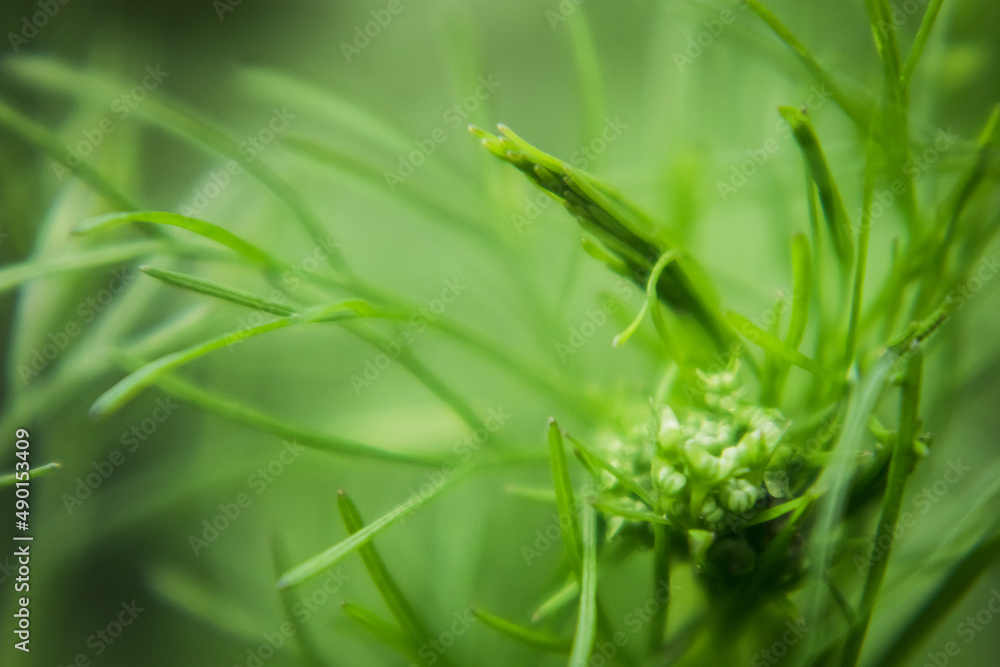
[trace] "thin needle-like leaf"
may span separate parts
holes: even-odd
[[[472,470],[467,468],[465,473],[458,473],[424,495],[418,494],[344,540],[286,572],[277,582],[278,589],[296,585],[323,572],[347,556],[372,540],[376,536],[404,518],[429,501],[439,496],[444,490],[448,489]]]
[[[131,222],[142,222],[173,226],[184,229],[229,248],[255,264],[275,268],[282,267],[281,263],[259,248],[221,227],[212,223],[171,212],[153,211],[133,211],[107,214],[86,220],[78,224],[73,230],[75,234],[86,234],[105,231]]]
[[[486,625],[515,640],[529,647],[548,652],[563,653],[569,653],[571,646],[570,641],[552,634],[535,630],[502,618],[479,608],[473,608],[472,611],[475,616]]]
[[[577,516],[578,511],[570,478],[562,435],[556,420],[552,417],[549,422],[548,437],[550,459],[560,523],[563,528],[561,532],[569,561],[577,577],[581,576],[581,558],[580,531]]]
[[[569,663],[570,667],[587,667],[596,639],[597,613],[597,523],[596,511],[588,504],[583,507],[582,525],[583,553],[580,601],[576,627]]]
[[[197,277],[170,271],[160,270],[145,266],[139,268],[145,273],[156,279],[171,285],[247,307],[259,311],[281,316],[292,316],[296,311],[290,307],[258,297],[248,292],[228,287]]]
[[[795,365],[833,383],[839,383],[843,381],[835,373],[825,368],[814,360],[793,349],[789,345],[772,334],[761,329],[743,316],[734,312],[728,312],[727,316],[736,329],[742,333],[750,340],[764,349],[785,359]]]
[[[414,651],[430,638],[431,634],[426,625],[406,599],[398,585],[392,577],[373,543],[369,542],[358,547],[358,552],[375,586],[386,605],[409,639],[410,646]],[[342,519],[350,535],[354,535],[364,528],[364,522],[356,506],[343,489],[338,494],[338,505]]]

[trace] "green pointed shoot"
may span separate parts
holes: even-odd
[[[99,397],[92,406],[89,412],[90,419],[101,419],[117,411],[144,389],[153,384],[163,375],[206,355],[211,352],[234,344],[240,341],[292,325],[294,321],[290,318],[283,318],[259,326],[232,332],[165,356],[145,366],[141,369],[127,376]]]
[[[582,576],[580,532],[577,516],[577,507],[570,478],[565,450],[561,432],[555,419],[550,417],[548,433],[549,452],[560,525],[564,527],[561,532],[568,557],[572,568],[578,577]]]
[[[552,634],[532,629],[505,619],[478,608],[473,607],[472,611],[475,616],[486,625],[514,640],[524,645],[541,651],[568,654],[571,647],[570,641]]]
[[[818,190],[821,205],[832,240],[834,249],[842,267],[846,270],[853,262],[853,252],[847,212],[808,115],[802,110],[791,107],[779,107],[779,111],[792,128],[794,136],[805,158],[813,180]]]
[[[621,484],[651,508],[656,506],[648,492],[644,489],[630,476],[619,470],[604,458],[591,450],[587,446],[571,435],[567,434],[567,438],[573,443],[577,456],[586,460],[591,467],[607,471]]]
[[[581,227],[595,237],[616,262],[610,262],[604,257],[588,251],[617,272],[628,277],[642,288],[658,259],[672,251],[678,253],[665,268],[656,284],[658,298],[678,312],[692,316],[719,349],[727,349],[734,336],[724,319],[718,312],[714,293],[703,271],[678,245],[666,230],[655,225],[647,215],[631,204],[611,188],[592,176],[534,147],[504,125],[498,125],[501,137],[471,126],[470,131],[482,140],[483,145],[497,157],[512,164],[569,211],[578,221]]]
[[[617,347],[626,342],[638,328],[648,309],[655,309],[657,305],[656,286],[663,271],[669,263],[677,259],[680,255],[676,250],[672,250],[662,255],[654,266],[646,285],[647,298],[644,302],[637,316],[623,332],[615,336],[612,343],[613,347]]]
[[[340,605],[345,615],[367,632],[378,642],[402,654],[416,664],[421,664],[422,660],[406,635],[394,625],[366,608],[352,602],[346,601]]]
[[[841,383],[842,379],[838,377],[836,373],[827,369],[814,360],[792,348],[786,343],[772,334],[761,329],[743,316],[734,312],[730,312],[726,315],[735,328],[746,336],[748,340],[755,343],[762,348],[819,377],[835,384]]]
[[[32,468],[28,472],[28,478],[33,479],[44,476],[60,468],[61,464],[57,462],[53,462],[44,465]],[[19,481],[26,481],[22,479],[18,479],[18,474],[23,475],[24,473],[19,473],[15,472],[0,476],[0,487],[12,485]]]
[[[281,263],[262,250],[232,233],[212,223],[170,212],[154,211],[134,211],[114,213],[91,218],[80,223],[72,230],[76,234],[86,234],[106,231],[132,222],[142,222],[172,226],[187,230],[229,248],[255,264],[273,268],[282,267]]]
[[[910,52],[902,68],[900,79],[903,88],[907,88],[921,56],[940,9],[943,4],[943,0],[931,0],[925,12],[916,36],[911,47]]]
[[[569,667],[586,667],[589,662],[596,638],[597,614],[597,522],[596,511],[588,504],[583,507],[582,523],[583,527],[583,551],[581,589],[576,628],[569,663]]]
[[[290,316],[296,313],[294,309],[256,296],[248,292],[228,287],[197,277],[170,271],[160,270],[144,266],[139,269],[154,278],[171,285],[247,307],[256,310],[280,316]]]
[[[320,574],[339,562],[344,558],[368,543],[375,537],[414,512],[418,508],[438,496],[464,476],[459,472],[425,495],[415,495],[389,512],[337,544],[296,566],[280,577],[276,585],[280,589],[297,585],[310,578]]]
[[[369,542],[358,547],[358,552],[375,586],[387,607],[408,638],[410,647],[414,652],[431,637],[430,631],[407,600],[388,570],[373,543]],[[357,508],[345,491],[341,489],[338,493],[338,505],[342,519],[350,535],[355,535],[364,528],[364,522]]]
[[[600,497],[595,499],[590,503],[604,514],[621,517],[630,521],[644,522],[656,525],[674,525],[671,521],[665,517],[657,514],[651,511],[644,510],[626,504],[618,500],[604,497]]]
[[[574,577],[570,577],[565,585],[548,598],[542,602],[533,614],[531,619],[533,623],[550,617],[577,599],[580,593],[580,582]]]

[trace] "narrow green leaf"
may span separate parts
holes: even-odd
[[[160,241],[141,240],[93,249],[88,249],[65,256],[42,259],[29,259],[21,263],[0,268],[0,294],[31,280],[76,271],[122,263],[143,256],[155,254],[164,250],[166,246]]]
[[[807,325],[812,284],[812,271],[809,242],[805,234],[798,234],[793,238],[792,245],[793,288],[792,307],[788,332],[786,342],[791,349],[798,350],[802,340]]]
[[[143,266],[141,270],[152,277],[171,285],[247,307],[256,310],[282,316],[289,316],[295,313],[294,309],[256,296],[250,293],[221,285],[195,276]]]
[[[407,600],[388,570],[373,543],[369,542],[358,547],[358,552],[375,586],[389,610],[409,639],[409,643],[414,652],[431,637],[430,631]],[[350,535],[355,535],[364,528],[364,522],[357,508],[343,489],[338,492],[338,505],[342,519]]]
[[[494,615],[482,609],[473,607],[471,612],[486,625],[515,640],[529,647],[548,652],[563,653],[569,653],[571,645],[569,640],[548,633],[535,630]]]
[[[405,634],[392,624],[366,608],[352,602],[346,601],[340,605],[345,615],[370,634],[377,641],[402,654],[417,664],[421,664],[422,660]]]
[[[907,87],[912,77],[933,27],[940,9],[943,4],[943,0],[931,0],[923,16],[920,26],[900,75],[902,87]]]
[[[804,156],[819,194],[821,205],[835,251],[842,266],[847,267],[853,260],[853,254],[848,215],[840,194],[808,115],[798,108],[781,106],[778,110],[791,127],[795,138]]]
[[[532,622],[536,622],[550,617],[578,598],[580,593],[580,581],[574,577],[569,578],[566,584],[544,601],[541,604],[532,615]]]
[[[504,490],[511,495],[525,499],[550,504],[556,502],[556,492],[551,488],[532,488],[513,485],[507,485]]]
[[[817,495],[821,495],[817,509],[818,517],[812,531],[812,545],[815,559],[814,580],[821,578],[828,572],[836,549],[843,512],[850,489],[850,481],[856,467],[857,452],[862,450],[868,422],[890,372],[898,358],[897,354],[891,348],[879,357],[869,369],[858,386],[854,387],[849,398],[843,427],[831,453],[831,459],[812,487]],[[806,619],[813,623],[824,617],[826,587],[815,580],[811,592],[805,600]],[[810,633],[806,640],[810,648],[822,643],[822,632]]]
[[[104,231],[133,222],[142,222],[173,226],[187,230],[227,247],[256,264],[271,267],[282,267],[281,263],[262,250],[217,225],[198,219],[174,213],[158,211],[133,211],[112,213],[88,219],[77,225],[73,230],[75,234],[86,234]]]
[[[57,462],[54,462],[31,468],[28,472],[28,478],[33,479],[44,476],[60,468],[61,464]],[[24,474],[15,472],[0,476],[0,487],[12,485],[18,481],[25,481],[17,479],[18,474]]]
[[[799,497],[781,504],[762,511],[756,514],[746,525],[753,526],[773,520],[807,505],[816,499],[808,493]]]
[[[150,94],[143,102],[131,109],[134,116],[171,133],[193,144],[233,161],[259,181],[293,212],[297,221],[319,246],[330,249],[330,262],[346,271],[343,258],[323,224],[298,191],[272,171],[261,158],[248,159],[240,149],[240,140],[231,136],[212,122],[206,120],[197,112],[159,90]],[[63,95],[91,100],[103,106],[133,84],[96,71],[92,68],[78,67],[48,56],[19,56],[6,59],[2,65],[6,73],[25,81],[32,86]]]
[[[435,498],[469,473],[472,469],[466,469],[465,473],[459,472],[425,495],[415,495],[389,512],[344,540],[286,572],[277,582],[277,588],[284,588],[296,585],[323,572],[337,563],[345,557],[369,542],[377,535],[409,515],[422,505]]]
[[[843,92],[836,84],[828,73],[822,68],[805,47],[777,17],[758,0],[744,0],[748,8],[754,12],[796,55],[810,73],[824,86],[828,88],[834,100],[859,128],[867,129],[867,120],[861,107]]]
[[[211,352],[234,344],[240,341],[294,324],[292,318],[282,318],[259,326],[240,330],[200,343],[188,348],[162,357],[127,376],[99,397],[91,407],[89,415],[93,420],[103,418],[116,411],[163,375],[181,366],[191,362]]]
[[[579,578],[581,575],[581,559],[580,532],[577,516],[578,511],[570,478],[562,435],[555,418],[550,418],[548,433],[549,452],[560,525],[565,527],[561,531],[568,558],[572,568]]]
[[[907,370],[903,383],[898,432],[891,461],[886,489],[874,542],[882,551],[882,556],[872,564],[868,571],[863,591],[859,622],[850,631],[842,657],[842,667],[854,667],[858,661],[872,615],[876,600],[880,592],[894,543],[897,524],[906,484],[915,456],[915,441],[919,433],[919,407],[923,357],[920,348],[916,348],[908,360]]]
[[[570,667],[586,667],[589,662],[596,638],[597,612],[597,519],[595,510],[588,504],[583,507],[582,521],[583,525],[583,553],[580,602],[575,633],[569,663]]]
[[[601,55],[595,43],[593,33],[585,11],[575,11],[567,22],[576,72],[580,87],[581,106],[585,120],[584,127],[584,135],[580,140],[586,144],[599,136],[606,117],[604,102],[606,98],[601,71]]]
[[[637,521],[660,525],[674,525],[671,521],[665,517],[657,514],[653,512],[629,506],[622,502],[613,499],[600,497],[590,501],[592,505],[606,514],[617,516],[633,521]]]
[[[793,349],[786,343],[775,336],[761,329],[743,316],[734,312],[728,312],[727,316],[732,324],[749,340],[762,348],[783,358],[795,365],[833,383],[838,384],[843,382],[835,373],[825,368],[812,359]]]
[[[621,471],[570,434],[566,434],[567,438],[572,442],[578,455],[586,459],[592,467],[603,469],[612,475],[627,489],[634,494],[652,509],[655,505],[649,493],[644,489],[630,476]]]
[[[398,463],[406,463],[427,466],[439,465],[443,462],[441,458],[412,453],[394,451],[370,444],[354,441],[301,427],[275,418],[255,408],[221,396],[169,374],[164,374],[156,379],[156,384],[169,394],[216,415],[259,431],[281,437],[323,452]],[[116,352],[115,357],[122,366],[133,371],[143,367],[147,363],[125,353]]]

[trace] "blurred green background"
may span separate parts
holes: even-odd
[[[437,373],[481,421],[494,409],[510,416],[489,444],[536,453],[540,460],[474,477],[376,541],[390,569],[433,628],[443,631],[473,603],[521,621],[558,584],[559,544],[528,564],[522,550],[553,522],[554,509],[504,493],[507,485],[546,486],[544,427],[549,416],[594,443],[625,427],[587,407],[596,401],[620,419],[641,421],[660,376],[638,342],[612,351],[610,341],[625,325],[603,326],[563,363],[559,351],[618,280],[579,250],[579,231],[560,207],[531,208],[537,194],[517,172],[494,163],[464,126],[504,123],[541,148],[600,175],[680,235],[714,278],[726,306],[750,315],[767,309],[778,289],[790,290],[789,237],[808,228],[801,155],[779,123],[778,105],[805,105],[818,84],[760,22],[731,2],[570,1],[219,2],[153,4],[68,1],[33,32],[43,2],[6,2],[0,9],[5,45],[0,67],[0,98],[75,149],[141,208],[184,212],[186,207],[302,268],[282,286],[305,294],[327,266],[321,249],[297,225],[289,208],[249,173],[234,174],[217,189],[228,161],[148,122],[134,89],[146,80],[152,99],[172,98],[223,129],[253,161],[266,165],[302,196],[357,273],[430,309],[449,284],[462,286],[446,314],[512,349],[572,391],[556,398],[504,366],[428,328],[379,326],[386,336],[413,333],[412,354]],[[0,472],[13,469],[14,430],[29,429],[33,465],[59,460],[63,469],[32,483],[32,653],[16,652],[6,629],[0,651],[2,664],[93,665],[249,665],[290,614],[304,624],[265,664],[377,665],[408,664],[361,633],[339,610],[344,599],[381,607],[357,556],[337,567],[337,581],[314,580],[295,590],[285,611],[273,586],[279,573],[345,537],[336,507],[337,490],[347,489],[369,522],[396,506],[427,478],[420,468],[286,447],[282,438],[208,413],[153,386],[114,416],[96,423],[86,417],[93,400],[125,374],[112,350],[129,349],[148,360],[246,325],[247,310],[173,289],[137,272],[139,264],[194,273],[263,295],[271,287],[242,266],[153,256],[35,279],[1,294]],[[449,452],[472,428],[395,362],[358,383],[380,352],[332,326],[279,331],[209,355],[177,373],[194,384],[304,428],[407,451]],[[990,486],[996,473],[1000,355],[996,284],[987,281],[949,325],[944,341],[929,354],[923,416],[936,441],[931,456],[916,472],[906,506],[956,460],[970,467],[903,540],[866,648],[876,653],[897,632],[902,614],[935,583],[931,576],[905,577]],[[958,146],[918,179],[923,204],[941,198],[1000,94],[1000,5],[990,0],[946,2],[914,82],[912,132],[925,140],[947,127],[960,137]],[[0,136],[0,259],[5,266],[71,256],[111,240],[69,235],[73,224],[118,208],[60,169],[50,157],[5,128]],[[882,78],[862,3],[781,2],[768,3],[852,95],[874,96]],[[861,149],[851,125],[833,104],[811,104],[815,124],[852,213],[860,204]],[[541,658],[475,622],[446,655],[461,665],[561,664],[558,657]],[[956,624],[985,606],[1000,576],[992,570],[945,617],[908,664],[921,665],[955,635]],[[601,582],[613,619],[647,596],[640,564],[628,560]],[[52,63],[110,77],[120,93],[86,95],[42,82]],[[1000,636],[990,628],[949,664],[993,664]],[[871,279],[884,275],[898,219],[873,229]],[[735,193],[719,194],[737,166],[766,144],[778,146]],[[250,501],[213,542],[196,550],[191,542],[243,495]],[[430,138],[435,149],[397,189],[383,178]],[[4,629],[14,610],[6,514],[0,573]],[[111,643],[96,638],[132,602],[144,611]],[[702,597],[689,579],[676,600],[675,618],[690,618]],[[323,165],[298,149],[312,141],[350,159]],[[901,39],[908,44],[920,21],[902,9]],[[625,323],[641,302],[627,291]],[[117,241],[145,238],[134,230],[118,230]],[[0,507],[12,508],[13,493],[5,487]]]

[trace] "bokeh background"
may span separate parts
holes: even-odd
[[[441,376],[480,420],[496,409],[510,415],[491,443],[543,456],[547,417],[596,442],[623,426],[587,408],[595,400],[621,419],[641,418],[660,377],[639,344],[610,349],[618,324],[603,326],[569,357],[559,351],[618,280],[579,250],[579,230],[556,205],[534,212],[535,193],[518,173],[495,162],[464,129],[471,122],[488,128],[501,121],[554,156],[578,158],[683,238],[718,285],[724,304],[743,313],[760,313],[790,281],[788,239],[808,227],[801,154],[778,122],[777,106],[806,104],[818,84],[760,22],[731,2],[564,1],[238,2],[71,2],[5,2],[1,8],[0,100],[47,128],[69,149],[90,143],[87,160],[142,208],[183,212],[185,206],[300,266],[303,295],[328,267],[287,206],[249,173],[237,174],[201,207],[229,161],[146,121],[142,100],[125,114],[122,100],[153,71],[164,72],[149,98],[184,105],[240,142],[257,136],[253,157],[299,191],[356,272],[429,308],[455,280],[463,287],[446,314],[514,350],[571,392],[553,397],[506,367],[432,330],[416,333],[412,353]],[[346,488],[369,522],[406,499],[426,478],[421,468],[285,447],[287,439],[222,418],[152,386],[118,413],[96,424],[86,416],[92,402],[125,373],[115,349],[150,359],[244,326],[248,311],[167,287],[136,271],[139,264],[194,273],[262,294],[269,285],[238,264],[150,256],[33,279],[1,294],[0,470],[12,470],[14,429],[30,430],[34,464],[59,461],[63,468],[33,483],[32,651],[29,657],[11,648],[12,577],[6,536],[0,549],[3,665],[99,665],[253,665],[260,646],[289,618],[273,586],[279,572],[344,538],[335,495]],[[209,355],[178,373],[189,382],[299,426],[406,451],[449,452],[471,427],[396,363],[357,384],[380,351],[332,326],[279,331]],[[528,564],[523,551],[551,524],[554,509],[504,492],[507,485],[545,486],[550,476],[543,460],[474,477],[376,541],[391,570],[432,627],[444,630],[473,603],[521,621],[558,583],[559,543]],[[933,572],[907,577],[987,490],[996,475],[1000,355],[996,284],[987,281],[973,294],[930,355],[923,414],[936,444],[916,474],[905,507],[958,460],[972,469],[940,495],[902,544],[869,638],[872,653],[894,636],[907,611],[934,586]],[[961,141],[919,179],[923,202],[935,201],[947,190],[1000,93],[1000,5],[990,0],[946,2],[912,87],[913,133],[921,138],[950,127]],[[0,261],[6,266],[73,256],[111,241],[70,235],[73,224],[117,208],[56,165],[54,159],[6,128],[0,131]],[[358,557],[339,565],[337,581],[314,581],[292,591],[302,627],[265,664],[393,665],[407,662],[362,634],[339,609],[343,599],[382,609]],[[863,3],[779,2],[768,3],[852,95],[874,95],[882,79]],[[835,105],[810,103],[818,131],[852,213],[859,206],[863,154],[851,125]],[[540,658],[477,623],[447,653],[455,665],[561,664],[557,657]],[[906,664],[923,665],[1000,586],[1000,573],[989,571],[942,621]],[[646,595],[643,564],[626,560],[601,583],[614,617]],[[86,95],[44,76],[58,65],[119,82]],[[987,628],[949,664],[993,664],[1000,635]],[[435,151],[396,189],[383,177],[432,136]],[[251,501],[207,547],[190,542],[242,494]],[[766,144],[778,146],[735,193],[720,193],[738,165]],[[873,230],[872,280],[885,273],[897,221]],[[143,609],[113,642],[94,637],[118,617],[124,603]],[[676,618],[699,609],[698,586],[682,579]],[[401,10],[365,41],[357,36],[391,4]],[[308,141],[336,152],[340,159],[324,164],[300,150]],[[920,17],[900,6],[904,43],[911,41]],[[115,241],[145,238],[134,230],[118,230]],[[626,323],[641,302],[628,291]],[[0,507],[12,507],[11,489],[2,489]],[[35,354],[62,340],[52,359]],[[396,337],[406,326],[378,329]]]

